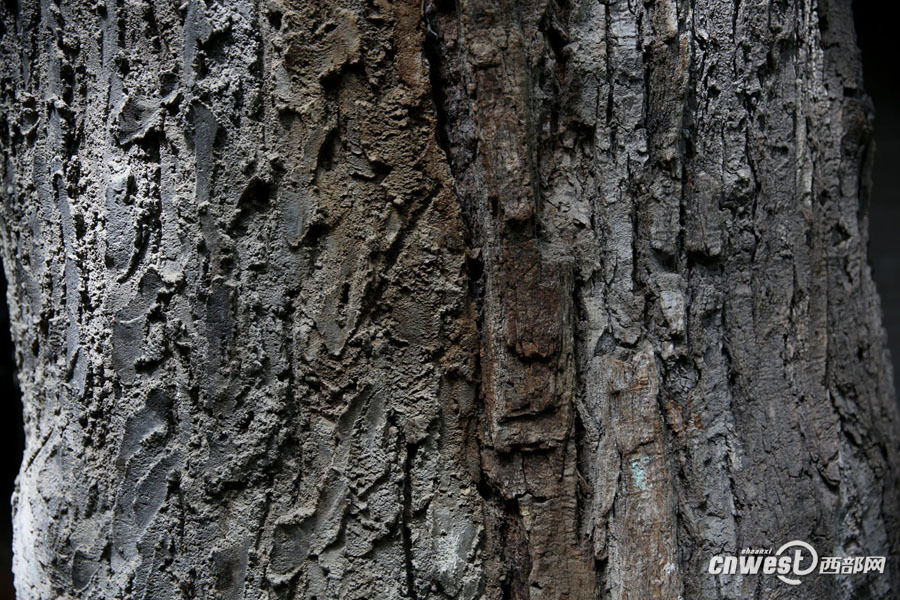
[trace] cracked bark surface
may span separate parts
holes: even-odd
[[[471,599],[692,598],[891,598],[900,587],[897,413],[878,302],[865,257],[872,114],[864,91],[848,2],[511,0],[176,2],[5,2],[1,8],[0,235],[28,442],[15,498],[15,583],[21,598]],[[745,547],[777,547],[793,538],[810,542],[823,554],[888,555],[885,575],[810,576],[794,589],[771,577],[708,576],[709,557]]]

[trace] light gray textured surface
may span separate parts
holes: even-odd
[[[27,448],[15,500],[15,580],[21,598],[434,599],[727,598],[891,598],[900,587],[897,416],[878,303],[865,259],[870,117],[846,2],[625,2],[341,1],[6,3],[2,9],[2,197],[0,236],[25,409]],[[772,577],[713,577],[704,572],[711,554],[803,538],[827,554],[890,554],[885,576],[809,577],[799,589]]]

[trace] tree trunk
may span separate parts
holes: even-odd
[[[900,588],[898,419],[878,301],[866,259],[871,123],[847,1],[595,0],[322,1],[56,2],[6,1],[2,9],[2,248],[28,442],[15,496],[15,584],[21,598],[427,599],[892,598]],[[775,548],[798,538],[824,555],[888,555],[885,574],[810,575],[795,589],[771,575],[711,575],[709,558],[748,547]]]

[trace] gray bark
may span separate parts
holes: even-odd
[[[14,498],[16,587],[21,598],[239,598],[576,599],[599,598],[892,598],[900,588],[897,412],[878,301],[866,260],[871,111],[862,83],[848,1],[511,1],[324,2],[40,2],[4,3],[0,44],[2,90],[0,239],[25,413],[26,451]],[[809,576],[795,589],[770,576],[716,577],[705,572],[712,554],[773,546],[804,539],[826,555],[889,555],[885,575]]]

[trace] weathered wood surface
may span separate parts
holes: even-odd
[[[24,599],[79,598],[409,598],[573,600],[592,598],[892,598],[900,589],[897,413],[878,302],[866,260],[871,123],[847,2],[499,0],[264,2],[62,2],[4,2],[0,38],[2,91],[0,235],[25,412],[27,448],[15,498],[15,585]],[[891,555],[885,576],[809,577],[796,589],[770,577],[714,577],[705,572],[710,556],[748,546],[775,547],[796,538],[826,554]]]

